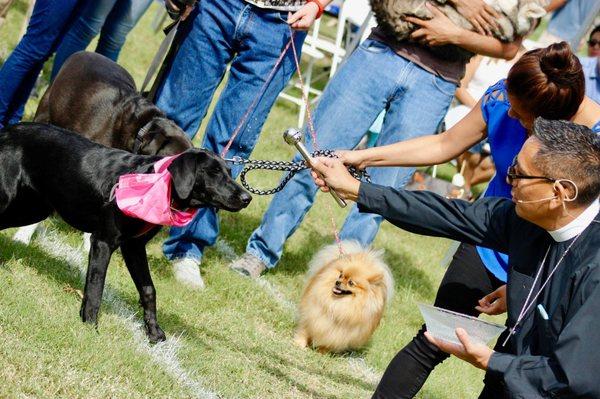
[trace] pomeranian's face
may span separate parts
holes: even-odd
[[[368,262],[362,262],[360,257],[347,257],[334,261],[325,271],[326,275],[323,284],[328,285],[334,297],[342,298],[347,297],[355,297],[362,294],[371,293],[374,289],[383,288],[383,275],[378,271],[373,269]]]
[[[310,266],[311,271],[299,305],[299,318],[296,342],[302,346],[312,345],[326,351],[341,352],[349,349],[362,347],[368,340],[379,323],[387,301],[391,298],[393,290],[393,281],[389,269],[381,259],[381,253],[361,249],[358,243],[349,242],[347,255],[339,257],[338,246],[333,244],[322,249],[313,259]]]

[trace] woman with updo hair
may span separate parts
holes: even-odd
[[[581,64],[566,42],[551,45],[546,48],[536,49],[528,52],[510,69],[506,83],[506,88],[510,98],[519,102],[525,101],[529,120],[525,123],[532,123],[531,117],[541,117],[548,119],[572,120],[579,109],[586,106],[584,101],[585,93],[585,81]]]
[[[487,137],[496,168],[496,172],[483,196],[498,196],[511,198],[511,187],[506,181],[507,171],[527,138],[535,117],[568,120],[600,132],[600,105],[585,96],[584,77],[581,64],[565,41],[525,53],[510,69],[508,77],[489,87],[472,111],[450,129],[440,134],[422,137],[389,145],[354,151],[337,151],[345,164],[363,168],[371,166],[419,166],[441,164],[449,161]],[[458,248],[447,270],[436,295],[435,306],[461,313],[477,316],[482,312],[488,314],[499,314],[506,311],[506,284],[508,261],[507,255],[484,248],[462,243]],[[433,369],[449,356],[428,341],[424,336],[425,324],[419,332],[394,358],[388,366],[372,398],[411,398],[418,392]],[[481,397],[492,397],[505,389],[491,376],[486,374],[486,387]],[[528,206],[541,206],[539,202]]]

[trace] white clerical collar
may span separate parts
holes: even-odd
[[[585,230],[592,222],[600,210],[600,204],[598,200],[595,200],[588,208],[572,221],[566,225],[556,230],[548,232],[556,242],[561,242],[566,241],[576,236]]]

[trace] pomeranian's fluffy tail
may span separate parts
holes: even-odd
[[[355,240],[344,240],[340,242],[343,254],[341,255],[339,250],[340,246],[336,243],[328,245],[319,250],[312,259],[309,264],[309,269],[306,277],[307,281],[310,279],[323,268],[341,256],[350,256],[357,254],[362,254],[367,261],[371,263],[373,267],[380,269],[383,276],[387,292],[387,303],[390,303],[394,292],[394,281],[390,269],[383,259],[384,253],[383,249],[376,250],[371,247],[366,247]]]

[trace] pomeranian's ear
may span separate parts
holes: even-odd
[[[368,282],[373,285],[380,285],[384,283],[384,276],[381,274],[379,273],[369,276],[367,279]]]

